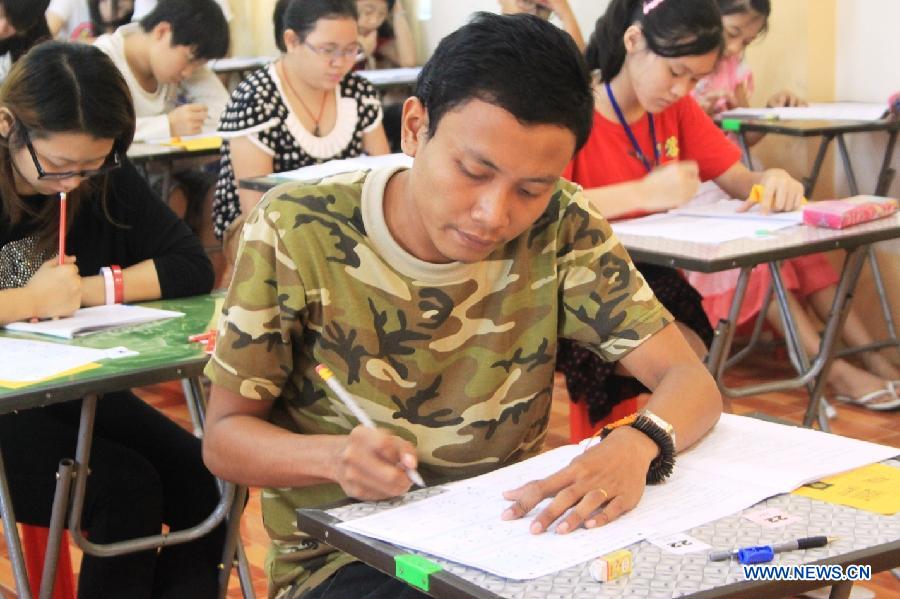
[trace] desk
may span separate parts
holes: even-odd
[[[83,537],[79,526],[83,504],[87,473],[83,466],[89,460],[93,419],[99,394],[177,379],[194,379],[187,391],[189,404],[198,409],[201,391],[196,380],[209,358],[200,344],[186,341],[189,335],[206,331],[216,322],[221,296],[209,295],[183,299],[148,302],[146,306],[185,312],[184,317],[90,335],[65,342],[87,347],[103,348],[123,345],[140,353],[136,356],[104,361],[102,367],[17,389],[0,389],[0,413],[32,408],[84,398],[75,461],[63,460],[53,506],[47,554],[43,576],[42,596],[49,592],[51,579],[56,569],[57,552],[70,496],[69,483],[74,481],[68,527],[74,541],[86,552],[96,555],[107,556],[188,541],[208,533],[227,516],[233,514],[235,487],[229,483],[222,484],[222,498],[213,513],[195,527],[168,534],[103,545],[94,544]],[[30,599],[31,595],[27,579],[3,462],[0,454],[0,516],[20,599]],[[0,331],[3,337],[60,341],[50,337]],[[199,414],[193,411],[192,416],[197,421]]]
[[[218,157],[220,153],[219,147],[200,150],[189,150],[179,147],[168,145],[135,142],[130,147],[127,154],[132,163],[144,173],[145,177],[149,180],[149,175],[153,166],[157,165],[161,166],[163,179],[161,192],[163,201],[168,203],[167,194],[171,186],[172,171],[176,162],[184,160]],[[216,132],[210,132],[209,136],[215,136]]]
[[[727,562],[708,562],[706,551],[676,556],[645,542],[630,546],[634,557],[634,568],[630,576],[603,584],[592,581],[586,563],[543,577],[527,581],[508,580],[465,566],[428,556],[445,569],[432,577],[430,593],[436,597],[520,598],[533,597],[609,598],[616,597],[665,597],[682,596],[700,598],[725,597],[748,598],[787,596],[826,585],[820,581],[745,581],[739,564]],[[788,494],[784,494],[766,500],[744,511],[686,531],[691,536],[719,550],[822,534],[839,537],[836,541],[820,549],[780,553],[772,564],[787,565],[814,564],[871,565],[873,573],[900,565],[900,514],[886,516]],[[341,521],[371,514],[396,504],[355,503],[326,511],[307,509],[298,510],[298,526],[310,535],[359,558],[368,564],[393,576],[394,556],[408,551],[393,545],[344,531],[334,526]],[[771,506],[800,518],[782,529],[765,529],[742,518],[741,513]],[[407,495],[403,503],[434,493],[436,489],[423,489]],[[847,597],[851,582],[835,584],[839,597]],[[900,468],[900,461],[887,462]]]
[[[851,195],[856,195],[860,193],[844,137],[845,134],[885,131],[888,135],[888,141],[874,191],[874,195],[885,195],[889,189],[894,173],[890,166],[900,125],[900,120],[859,121],[816,121],[740,120],[740,127],[737,133],[746,165],[752,170],[753,164],[745,134],[749,132],[783,135],[802,138],[815,137],[822,137],[809,177],[804,178],[804,189],[806,197],[811,197],[828,147],[833,139],[837,139],[839,154],[846,174]]]
[[[821,430],[828,430],[827,419],[820,408],[826,377],[834,356],[834,348],[845,320],[860,271],[870,245],[879,241],[900,237],[900,213],[889,217],[855,226],[844,230],[835,230],[803,226],[777,231],[774,236],[766,240],[754,239],[737,240],[717,245],[677,241],[623,234],[619,237],[634,260],[700,272],[715,272],[736,267],[741,269],[728,319],[718,322],[706,364],[715,377],[723,393],[730,397],[742,397],[754,394],[806,386],[811,395],[803,425],[810,426],[817,420]],[[734,389],[726,386],[722,377],[735,331],[737,319],[752,268],[760,264],[768,264],[772,275],[774,289],[785,324],[785,336],[789,353],[798,377]],[[811,362],[802,347],[787,302],[787,294],[778,267],[779,260],[835,249],[844,249],[847,254],[835,297],[822,339],[819,355]]]

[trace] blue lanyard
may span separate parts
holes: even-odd
[[[660,160],[659,149],[657,145],[653,115],[648,112],[649,128],[654,156],[654,162],[652,165],[643,152],[631,128],[627,122],[612,92],[609,82],[605,82],[605,87],[608,97],[620,123],[623,127],[635,151],[636,156],[642,163],[648,172],[652,171],[653,167],[660,165]]]

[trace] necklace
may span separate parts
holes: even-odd
[[[609,82],[605,82],[605,88],[611,104],[633,147],[636,156],[642,163],[648,172],[652,171],[653,167],[659,165],[660,161],[659,149],[657,145],[653,115],[648,112],[649,129],[654,156],[654,162],[652,165],[643,152],[636,138],[632,129],[627,122],[622,111],[615,98],[611,89]]]
[[[292,94],[295,96],[314,123],[313,135],[316,137],[321,137],[320,126],[320,122],[322,118],[326,101],[330,90],[326,90],[323,94],[318,116],[314,116],[312,112],[295,89],[292,84],[283,63],[281,63],[283,78],[286,82]]]

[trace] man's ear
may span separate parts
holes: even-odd
[[[172,29],[170,22],[162,21],[156,24],[149,33],[152,40],[157,42],[165,39],[166,35],[171,35]]]
[[[8,140],[16,119],[8,108],[2,107],[4,108],[0,108],[0,137]]]
[[[405,154],[414,157],[426,140],[428,133],[429,120],[427,110],[418,97],[412,96],[405,100],[402,110],[401,122],[401,148]]]
[[[640,26],[636,24],[630,25],[623,35],[623,40],[627,54],[643,48],[644,40],[642,30]]]

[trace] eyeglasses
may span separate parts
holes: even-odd
[[[517,6],[524,12],[542,17],[549,17],[552,11],[549,7],[535,0],[517,0]]]
[[[337,60],[354,59],[362,52],[360,44],[353,44],[342,49],[332,45],[324,46],[315,46],[303,40],[303,44],[319,56],[326,59],[330,62]]]
[[[84,178],[88,178],[109,172],[118,168],[121,166],[121,161],[118,151],[114,150],[107,158],[103,166],[96,169],[88,169],[76,171],[54,172],[48,172],[41,166],[27,130],[23,126],[23,133],[26,147],[28,150],[38,175],[38,180],[62,180],[75,177]]]

